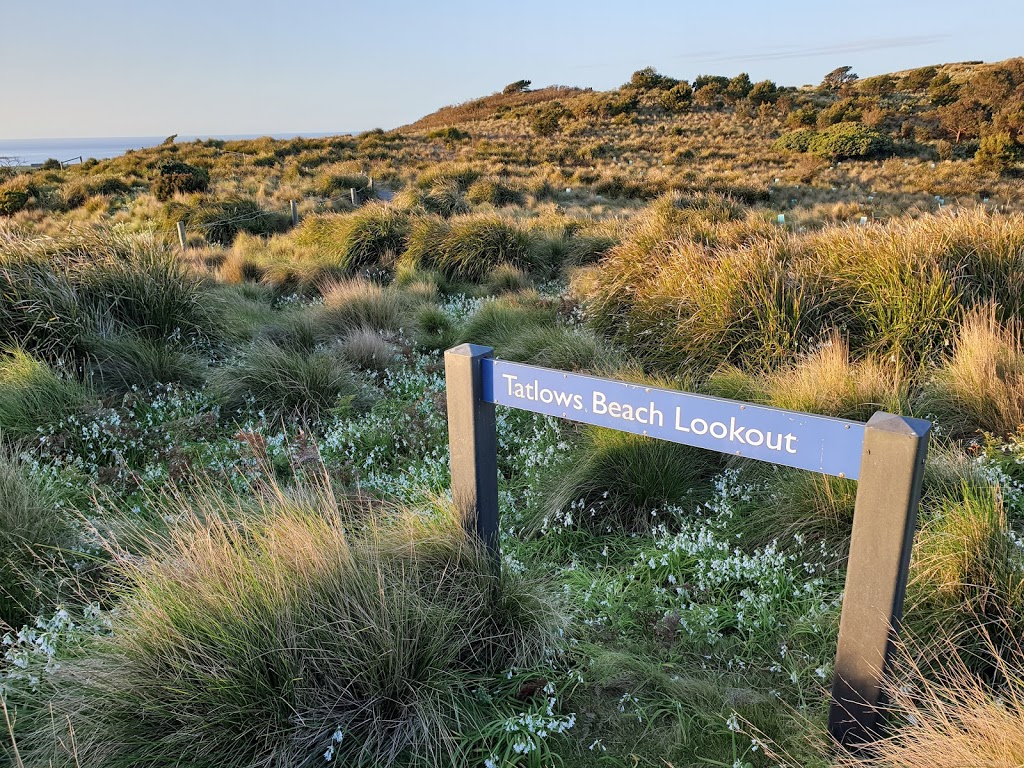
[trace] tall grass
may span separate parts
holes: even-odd
[[[597,533],[646,532],[660,522],[666,507],[682,502],[708,478],[716,460],[706,451],[622,432],[587,426],[575,447],[569,464],[547,480],[542,518],[534,521],[537,527],[558,526],[579,527]]]
[[[75,541],[73,528],[51,494],[28,476],[28,469],[5,444],[0,450],[0,627],[19,628],[39,612],[45,603],[54,599],[54,586],[51,579],[52,565],[63,549]]]
[[[62,376],[45,362],[20,349],[15,348],[4,353],[0,359],[0,430],[8,438],[34,438],[40,428],[57,422],[66,416],[84,408],[90,400],[90,392],[77,382]]]
[[[181,763],[221,766],[311,766],[330,762],[353,766],[466,764],[472,734],[508,703],[482,694],[504,680],[504,671],[540,663],[561,624],[560,615],[537,587],[507,572],[498,578],[449,510],[367,509],[340,504],[329,487],[269,490],[242,521],[237,521],[239,506],[251,507],[249,500],[220,498],[216,492],[174,502],[169,510],[180,522],[166,538],[151,539],[147,557],[119,559],[121,611],[110,637],[98,640],[52,675],[50,690],[53,719],[46,715],[35,733],[22,738],[22,752],[32,764],[102,768]],[[74,731],[74,753],[67,747],[69,731]]]
[[[958,437],[966,437],[980,430],[1002,437],[1014,434],[1024,423],[1024,351],[1021,346],[1019,320],[1015,319],[1005,327],[999,324],[993,307],[977,309],[967,316],[958,332],[953,354],[934,371],[922,394],[921,408],[936,419],[949,434]]]
[[[350,367],[337,355],[328,351],[307,351],[284,347],[270,340],[257,340],[241,358],[212,374],[212,382],[215,394],[229,408],[235,410],[251,408],[275,419],[295,418],[315,420],[333,409],[345,409],[364,404],[367,396]]]
[[[390,266],[405,247],[409,224],[408,215],[396,207],[379,204],[370,204],[350,214],[316,216],[305,219],[294,234],[294,242],[301,247],[307,247],[330,259],[347,274],[354,275],[366,269]]]

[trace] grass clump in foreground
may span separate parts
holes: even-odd
[[[46,572],[63,547],[73,541],[72,528],[48,492],[28,476],[25,465],[5,446],[0,448],[0,627],[20,627],[38,613],[42,603],[52,598],[53,584]]]
[[[89,393],[82,385],[62,377],[50,366],[21,349],[8,350],[0,359],[0,429],[7,437],[26,438],[35,437],[39,428],[58,421],[69,413],[85,407],[89,400]]]
[[[507,690],[506,671],[539,665],[558,634],[562,617],[538,587],[506,572],[498,578],[448,509],[362,509],[339,503],[329,487],[319,485],[286,491],[275,487],[252,502],[210,494],[173,502],[171,512],[184,520],[165,537],[151,540],[147,558],[120,558],[122,610],[109,637],[98,639],[52,677],[52,722],[47,714],[36,732],[23,737],[19,748],[29,763],[110,768],[168,763],[221,766],[308,766],[326,763],[350,766],[468,764],[473,748],[492,749],[473,740],[490,720],[502,718],[502,706],[523,707]],[[53,723],[65,734],[54,740]]]

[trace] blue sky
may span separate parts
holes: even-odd
[[[525,77],[538,86],[559,84],[608,89],[624,82],[634,70],[650,65],[674,77],[690,79],[701,73],[733,75],[746,70],[754,80],[769,78],[787,86],[816,82],[835,66],[850,65],[862,76],[936,63],[977,59],[993,61],[1024,54],[1024,13],[1019,0],[968,3],[937,0],[831,2],[660,2],[521,0],[515,3],[393,0],[389,2],[266,2],[262,0],[180,0],[164,3],[129,0],[0,0],[0,94],[0,138],[355,131],[399,126],[437,108],[498,90],[509,82]]]

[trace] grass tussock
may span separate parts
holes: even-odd
[[[940,426],[954,437],[967,437],[981,430],[1000,437],[1011,435],[1024,425],[1024,353],[1020,341],[1019,320],[1007,326],[1000,325],[992,308],[982,308],[968,315],[958,333],[953,353],[932,375],[923,392],[921,408],[936,419]]]
[[[600,534],[625,531],[646,532],[657,524],[666,507],[683,502],[710,474],[716,459],[705,451],[632,434],[586,426],[567,467],[548,482],[542,519],[536,520],[534,524],[542,529],[555,524],[581,528]]]
[[[250,502],[211,494],[170,504],[178,524],[166,538],[151,541],[148,557],[120,559],[123,608],[110,637],[97,640],[52,679],[52,721],[41,722],[36,741],[26,736],[20,749],[31,762],[101,768],[155,764],[167,759],[225,767],[323,764],[325,752],[341,765],[456,764],[468,759],[466,736],[495,715],[503,700],[478,696],[478,690],[500,686],[505,670],[539,663],[561,624],[560,616],[537,586],[509,574],[497,578],[447,509],[420,512],[404,509],[369,511],[338,502],[328,487],[293,490],[272,489],[240,523],[237,508]],[[65,736],[55,742],[52,722]]]
[[[0,430],[8,438],[31,438],[37,436],[38,429],[57,422],[64,417],[84,408],[90,402],[90,393],[78,382],[61,375],[45,362],[32,356],[24,350],[18,348],[7,351],[0,359]]]
[[[406,324],[411,304],[407,295],[401,291],[362,279],[349,279],[324,283],[321,287],[323,305],[315,308],[313,322],[319,325],[324,333],[341,334],[358,329],[370,329],[378,331],[397,331]]]
[[[53,564],[63,550],[75,541],[73,528],[51,493],[29,477],[28,468],[6,445],[0,451],[0,627],[19,628],[40,613],[45,604],[54,599]]]
[[[365,270],[391,266],[399,254],[404,250],[408,234],[409,222],[407,214],[395,207],[371,203],[352,213],[311,217],[304,220],[294,234],[294,242],[301,247],[309,248],[321,256],[330,260],[347,275],[355,275]]]
[[[352,368],[337,355],[329,351],[307,351],[284,347],[270,340],[263,339],[256,341],[240,359],[212,374],[212,383],[217,396],[228,408],[238,410],[248,407],[262,412],[272,419],[296,418],[314,420],[332,410],[343,410],[364,405],[367,396],[355,377]]]

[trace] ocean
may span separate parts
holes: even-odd
[[[138,149],[160,145],[167,136],[145,137],[56,138],[42,139],[0,139],[0,164],[11,164],[10,158],[18,165],[41,164],[50,158],[67,161],[80,156],[84,159],[92,158],[101,159],[116,157],[131,149]],[[208,138],[228,140],[253,139],[268,135],[276,139],[289,139],[301,136],[311,138],[348,134],[350,132],[306,132],[302,133],[270,134],[200,135],[179,135],[175,142],[186,142]]]

